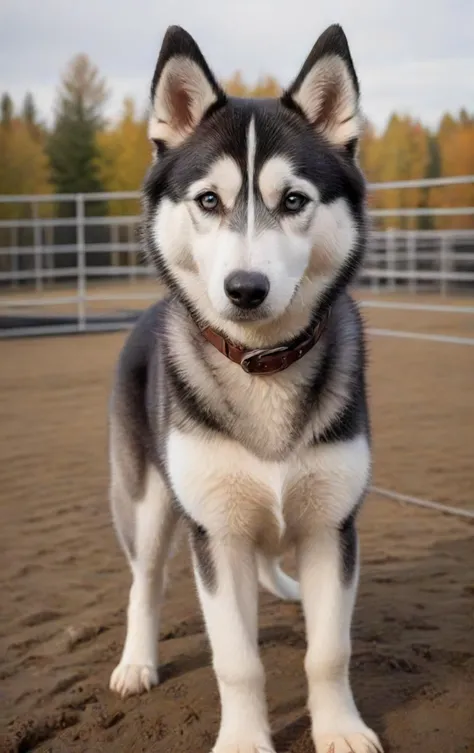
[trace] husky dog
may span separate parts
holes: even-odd
[[[123,655],[110,680],[111,689],[123,695],[143,692],[158,682],[157,640],[166,560],[178,521],[188,528],[196,582],[210,643],[221,702],[221,725],[213,753],[272,753],[263,670],[257,647],[258,582],[280,597],[302,600],[307,630],[306,669],[313,740],[317,753],[371,753],[382,750],[378,738],[360,718],[350,687],[351,624],[359,574],[356,517],[371,477],[370,428],[366,401],[364,339],[360,313],[346,291],[361,263],[366,235],[365,183],[357,163],[357,145],[361,127],[358,82],[344,32],[335,24],[322,33],[292,85],[276,100],[228,98],[218,83],[194,40],[178,26],[166,32],[152,83],[149,131],[155,155],[143,188],[145,249],[169,291],[168,297],[148,309],[135,326],[120,355],[111,402],[110,425],[111,503],[116,530],[133,574]],[[282,572],[278,561],[289,546],[296,550],[298,583]]]

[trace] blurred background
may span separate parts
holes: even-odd
[[[3,603],[0,617],[2,701],[6,716],[0,751],[106,751],[209,752],[218,721],[217,696],[185,549],[173,565],[172,590],[161,630],[164,686],[143,699],[117,700],[106,689],[121,649],[129,575],[112,532],[107,502],[107,398],[118,351],[140,311],[164,292],[141,255],[139,189],[152,154],[147,140],[148,90],[163,35],[169,24],[182,24],[195,38],[226,90],[235,95],[274,96],[292,80],[317,37],[331,22],[343,24],[360,79],[365,119],[360,160],[368,181],[371,230],[365,264],[353,289],[367,324],[370,399],[374,433],[374,480],[361,520],[363,575],[354,631],[354,682],[363,713],[396,751],[474,751],[474,726],[464,700],[474,693],[472,630],[474,379],[474,4],[466,0],[408,0],[354,3],[350,0],[225,2],[127,0],[1,0],[0,11],[0,524]],[[269,677],[269,699],[278,753],[311,753],[311,746],[305,713],[304,624],[299,608],[262,597],[262,653]]]
[[[361,81],[363,110],[366,120],[360,159],[369,184],[373,232],[360,284],[373,293],[433,293],[469,296],[474,284],[474,108],[473,4],[440,0],[433,14],[425,2],[363,3],[360,8],[347,1],[311,3],[298,0],[290,5],[278,0],[223,5],[218,3],[114,2],[91,2],[4,0],[0,12],[0,336],[11,336],[34,327],[75,330],[122,325],[129,309],[156,292],[136,241],[140,210],[137,193],[150,160],[147,126],[149,86],[164,31],[170,23],[180,23],[194,35],[227,90],[234,95],[274,96],[290,82],[322,29],[336,20],[344,26]]]

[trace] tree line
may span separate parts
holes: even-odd
[[[90,192],[138,191],[151,157],[151,150],[147,135],[147,112],[139,109],[132,99],[125,99],[119,118],[113,123],[107,123],[104,113],[109,94],[107,83],[94,64],[84,55],[77,55],[69,62],[58,88],[52,125],[48,127],[39,119],[33,96],[28,93],[21,104],[14,103],[8,93],[3,94],[0,104],[0,194],[90,193]],[[392,114],[384,130],[379,134],[370,122],[366,123],[361,141],[360,162],[369,183],[474,174],[474,115],[463,109],[459,113],[443,115],[436,129],[427,128],[422,122],[407,115]],[[370,197],[370,207],[383,209],[474,206],[474,184],[424,189],[397,189],[374,192]],[[474,216],[439,217],[391,217],[378,221],[378,227],[411,228],[474,228]],[[237,96],[271,97],[279,95],[280,87],[275,78],[267,75],[251,87],[239,71],[223,84],[228,93]],[[139,206],[135,201],[114,201],[88,204],[88,212],[96,214],[138,214]],[[1,217],[26,216],[27,205],[0,204]],[[54,211],[72,215],[74,205],[58,204]],[[52,212],[54,208],[43,205],[40,209],[43,213]]]

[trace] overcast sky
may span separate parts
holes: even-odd
[[[132,95],[140,105],[146,103],[148,88],[163,35],[169,23],[180,24],[193,34],[218,77],[226,78],[239,68],[250,83],[266,72],[276,76],[283,85],[290,82],[318,35],[332,22],[341,22],[347,35],[361,82],[364,111],[378,127],[383,126],[390,112],[395,110],[419,117],[429,125],[434,125],[445,110],[457,111],[463,106],[474,111],[474,0],[266,0],[75,0],[0,0],[0,91],[8,90],[18,103],[28,89],[33,92],[43,119],[51,120],[56,85],[69,59],[78,52],[86,52],[107,78],[112,93],[107,112],[112,117],[117,115],[124,96]]]

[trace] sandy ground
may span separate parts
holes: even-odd
[[[123,640],[129,573],[112,531],[107,501],[106,408],[112,367],[125,335],[121,334],[2,342],[0,368],[0,594],[0,752],[5,753],[210,753],[219,722],[218,696],[185,546],[172,562],[170,587],[161,629],[161,685],[146,696],[121,701],[107,690],[109,676],[119,658]],[[376,727],[390,753],[474,753],[474,619],[474,526],[468,521],[393,503],[372,494],[360,515],[363,564],[353,635],[353,684],[357,701],[368,723]],[[474,348],[463,346],[373,337],[370,343],[370,390],[375,438],[375,483],[380,486],[470,509],[474,509],[474,473],[472,461]],[[260,644],[266,669],[270,716],[277,753],[312,753],[306,709],[304,666],[305,639],[301,608],[262,594]],[[439,323],[423,314],[366,311],[371,326],[452,332],[455,315],[443,315]],[[464,334],[472,325],[467,322],[455,331]]]

